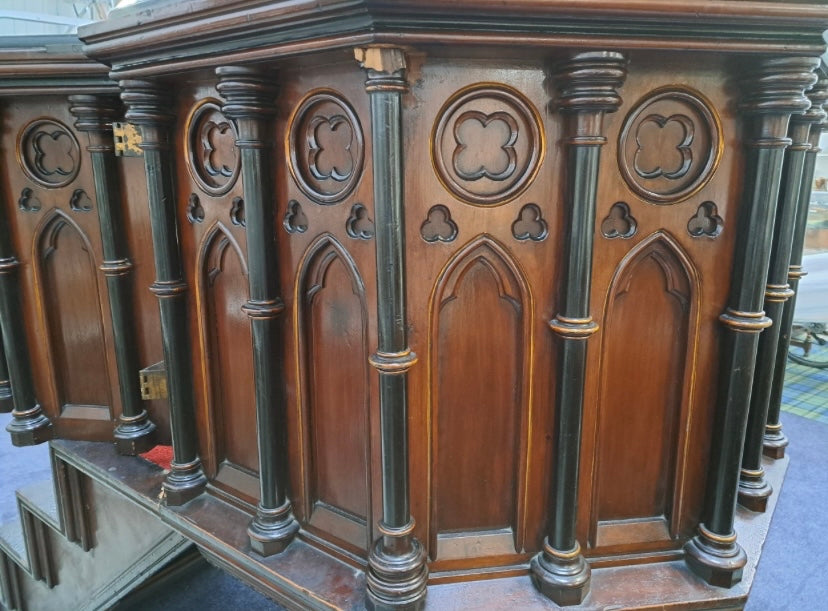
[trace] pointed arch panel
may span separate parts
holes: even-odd
[[[678,245],[666,233],[657,233],[638,245],[621,263],[610,287],[605,310],[595,487],[593,497],[593,540],[598,547],[668,540],[675,536],[678,500],[681,493],[682,430],[688,417],[690,384],[698,295],[693,267]],[[644,446],[648,451],[633,451]]]
[[[521,548],[523,497],[528,415],[531,300],[526,281],[506,250],[486,234],[469,243],[454,256],[437,281],[431,303],[431,354],[429,359],[431,382],[431,556],[440,560],[513,553]]]
[[[368,380],[368,316],[364,284],[354,261],[342,245],[331,236],[325,235],[311,245],[300,269],[296,293],[299,367],[302,390],[301,406],[303,427],[305,506],[309,525],[323,536],[343,541],[358,550],[367,551],[371,539],[370,516],[370,445],[369,422],[370,396]]]

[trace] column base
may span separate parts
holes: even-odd
[[[690,569],[710,585],[726,588],[730,588],[741,581],[744,567],[747,561],[747,557],[743,549],[736,541],[736,535],[720,536],[708,531],[703,524],[699,526],[699,533],[684,545],[684,549],[686,562]]]
[[[741,471],[738,492],[738,503],[751,511],[762,513],[766,511],[768,500],[772,493],[773,489],[767,482],[764,476],[764,470],[760,468],[756,471],[743,469]]]
[[[18,447],[36,445],[49,440],[53,438],[54,434],[52,423],[43,413],[39,404],[25,412],[12,412],[13,416],[13,420],[5,427],[9,434],[13,445]]]
[[[171,471],[166,477],[162,487],[165,494],[165,504],[169,506],[178,506],[186,503],[201,494],[205,489],[207,481],[201,467],[200,460],[197,458],[190,463],[182,465],[173,461],[171,465]]]
[[[410,537],[403,538],[383,537],[376,541],[369,556],[367,576],[367,589],[365,605],[368,611],[419,611],[424,608],[427,589],[428,572],[424,548],[416,538]],[[409,549],[398,554],[389,552],[388,545],[404,547],[407,543]]]
[[[0,413],[8,413],[13,411],[13,399],[10,385],[7,381],[0,384]]]
[[[531,559],[530,570],[533,583],[542,594],[560,606],[570,606],[582,603],[589,592],[591,573],[591,569],[581,553],[580,547],[576,542],[576,547],[571,551],[562,553],[550,546],[548,539],[544,539],[543,550]]]
[[[121,418],[114,431],[114,437],[116,450],[119,454],[134,456],[148,451],[156,445],[155,437],[156,427],[148,418],[145,410],[139,416],[128,418]]]
[[[259,505],[256,515],[250,524],[247,530],[252,550],[264,557],[280,553],[290,544],[299,529],[299,525],[292,514],[290,501],[286,501],[281,507],[274,509],[267,509]]]
[[[785,434],[783,433],[781,423],[774,425],[767,425],[763,441],[763,454],[768,457],[777,460],[784,457],[789,441]]]

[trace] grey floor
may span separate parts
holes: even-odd
[[[790,442],[788,453],[791,458],[790,465],[767,539],[747,607],[747,611],[816,611],[828,608],[828,468],[828,425],[789,414],[783,414],[782,421]],[[279,608],[273,603],[239,581],[204,562],[195,567],[174,584],[133,606],[126,605],[122,608],[152,611],[181,611],[195,609],[202,611],[241,609],[248,611]],[[4,432],[0,437],[0,518],[3,522],[16,517],[14,490],[27,482],[36,482],[49,476],[48,454],[46,445],[32,448],[12,448]],[[4,428],[11,417],[1,414],[0,425]],[[19,481],[15,474],[28,473],[24,481]]]

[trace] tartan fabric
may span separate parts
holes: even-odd
[[[788,359],[782,397],[782,411],[823,422],[828,424],[828,369],[819,369],[795,363]]]

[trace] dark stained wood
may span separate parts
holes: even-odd
[[[0,331],[0,412],[5,413],[12,411],[13,405],[11,386],[9,379],[8,368],[2,340],[2,334]]]
[[[763,444],[763,455],[778,459],[783,457],[789,441],[781,428],[780,417],[783,387],[794,317],[797,291],[800,278],[807,273],[802,267],[802,253],[807,223],[807,212],[810,202],[817,154],[820,152],[819,139],[828,118],[824,108],[828,95],[828,78],[822,65],[820,69],[818,82],[808,94],[812,104],[810,109],[802,115],[801,120],[811,123],[808,138],[809,147],[806,152],[796,201],[795,224],[791,239],[787,281],[793,294],[784,304],[779,322],[779,338],[773,372],[773,378],[769,396],[769,405]],[[787,252],[780,252],[780,258],[787,256]],[[795,121],[800,119],[792,117]]]
[[[758,342],[766,284],[774,294],[799,265],[784,271],[784,214],[771,238],[779,183],[801,206],[808,184],[782,178],[789,115],[800,110],[828,21],[825,7],[812,3],[711,1],[699,6],[666,2],[439,0],[140,3],[82,29],[86,61],[76,40],[59,52],[52,42],[0,50],[0,93],[3,97],[2,254],[15,271],[0,278],[0,323],[19,407],[41,401],[59,436],[111,441],[128,419],[145,414],[175,453],[168,479],[144,463],[81,444],[66,454],[193,539],[213,562],[294,606],[390,609],[455,606],[542,608],[582,602],[584,607],[737,608],[744,603],[764,534],[735,503],[740,459],[752,476],[765,469],[776,484],[785,462],[768,467],[756,451],[764,414],[754,409],[747,453],[741,454],[752,387],[769,383],[768,335]],[[127,116],[141,130],[127,157],[112,157],[109,129],[122,112],[105,98],[123,82]],[[136,404],[130,372],[164,360],[171,398]],[[42,419],[36,410],[17,414],[22,428]],[[180,508],[158,507],[161,490]],[[804,176],[815,152],[805,152]]]

